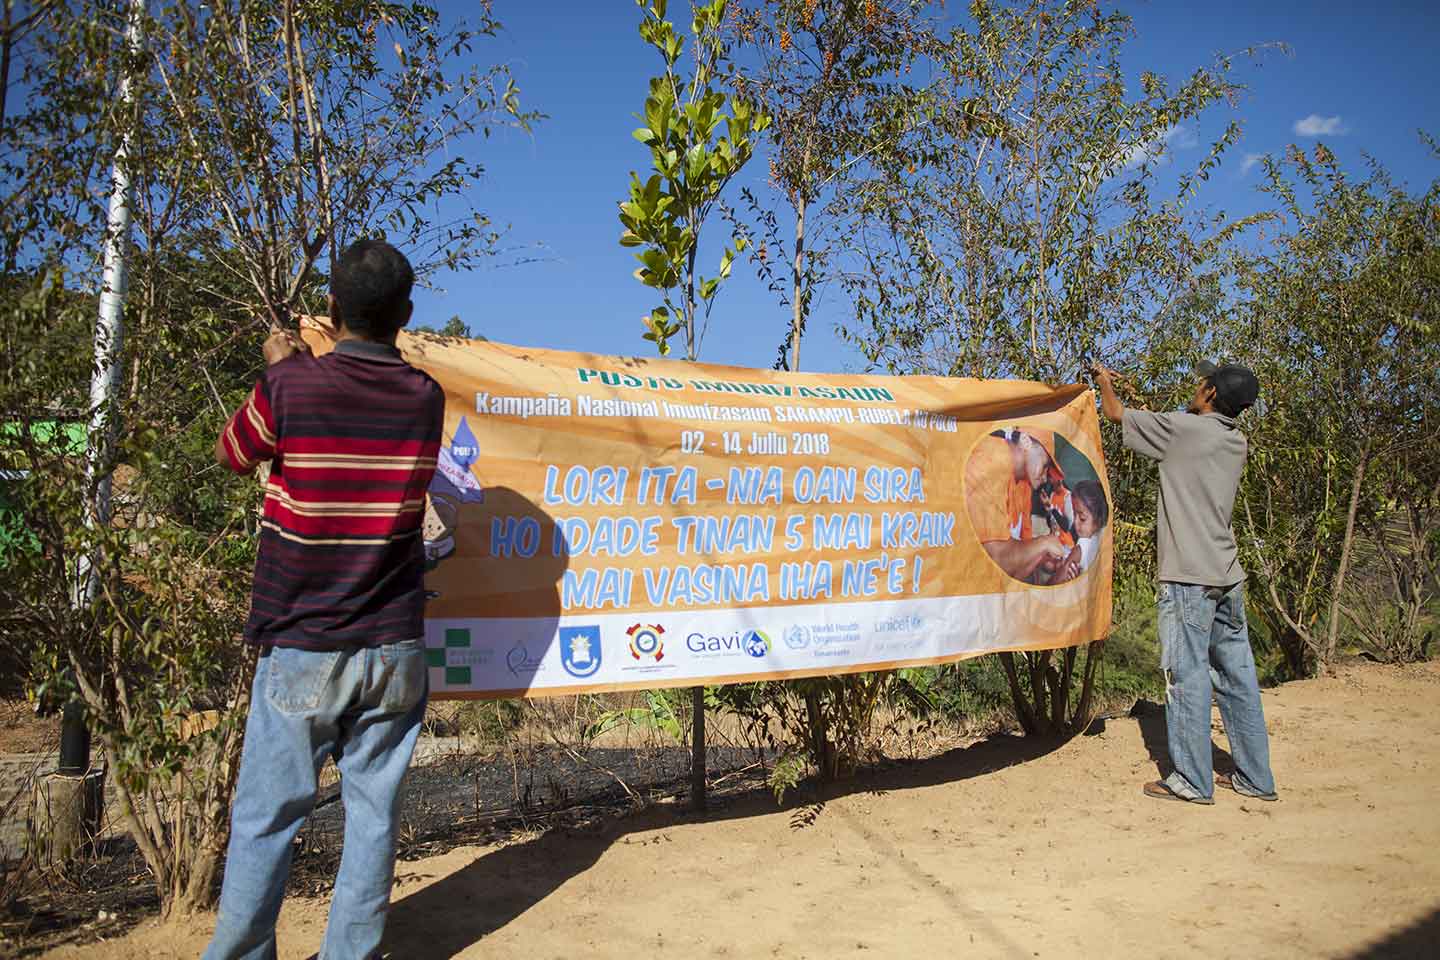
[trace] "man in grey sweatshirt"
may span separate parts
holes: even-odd
[[[1234,419],[1257,400],[1260,384],[1248,368],[1235,364],[1216,365],[1207,361],[1196,367],[1199,384],[1186,411],[1160,413],[1124,408],[1116,395],[1110,371],[1098,365],[1092,370],[1100,390],[1104,417],[1122,424],[1125,447],[1159,463],[1160,485],[1156,523],[1161,663],[1167,682],[1166,717],[1168,746],[1174,771],[1163,780],[1145,784],[1144,793],[1152,798],[1212,804],[1216,781],[1242,795],[1265,800],[1277,800],[1269,759],[1269,745],[1245,612],[1244,573],[1239,563],[1231,516],[1249,445]],[[1218,703],[1236,768],[1234,775],[1215,778],[1212,762],[1210,711],[1212,696]]]

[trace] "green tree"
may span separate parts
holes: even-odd
[[[935,39],[914,0],[853,0],[823,5],[814,0],[764,0],[751,9],[740,11],[732,31],[756,66],[733,77],[737,90],[753,98],[773,120],[765,133],[770,173],[768,190],[743,189],[745,231],[752,260],[761,278],[790,312],[787,334],[778,352],[777,368],[799,370],[801,341],[818,292],[831,277],[832,245],[843,249],[847,218],[837,215],[845,204],[829,202],[846,191],[851,170],[876,153],[892,155],[919,117],[924,93],[904,81],[915,62],[935,49]],[[794,224],[788,244],[781,228],[785,218]]]
[[[1169,317],[1204,280],[1224,242],[1249,222],[1204,215],[1192,207],[1196,191],[1240,133],[1234,122],[1180,175],[1170,199],[1157,199],[1159,169],[1176,169],[1180,144],[1191,142],[1201,113],[1237,94],[1228,59],[1193,73],[1176,87],[1155,73],[1142,72],[1138,92],[1128,87],[1121,57],[1134,30],[1128,17],[1099,5],[1036,0],[1008,3],[972,2],[971,24],[956,30],[938,55],[924,119],[912,127],[901,149],[873,158],[874,175],[852,192],[858,267],[846,275],[855,313],[848,335],[875,365],[897,372],[922,370],[949,375],[1029,377],[1055,383],[1072,379],[1084,359],[1109,355],[1118,366],[1168,371],[1177,358]]]
[[[417,332],[430,333],[449,338],[474,339],[486,339],[486,338],[473,334],[469,325],[464,322],[458,315],[453,315],[443,326],[438,328],[424,325],[412,328]]]
[[[1227,57],[1173,85],[1154,72],[1141,72],[1138,91],[1128,82],[1123,56],[1134,29],[1128,16],[1098,3],[974,0],[969,23],[957,28],[933,57],[931,83],[919,117],[894,150],[871,157],[869,175],[845,194],[853,220],[851,266],[843,274],[854,312],[845,334],[875,366],[894,372],[1071,381],[1087,359],[1103,359],[1147,382],[1173,383],[1195,341],[1196,297],[1214,284],[1225,244],[1255,219],[1232,221],[1194,209],[1196,191],[1240,134],[1233,122],[1177,177],[1173,195],[1157,200],[1159,170],[1177,170],[1180,147],[1195,138],[1199,116],[1237,94]],[[1075,650],[1004,656],[1020,719],[1027,730],[1062,730],[1084,722],[1100,647],[1097,642],[1080,668]],[[1107,431],[1107,455],[1119,452],[1118,437]],[[1082,678],[1080,703],[1072,701],[1072,679]]]
[[[1435,297],[1440,285],[1439,181],[1422,196],[1412,196],[1375,163],[1363,180],[1347,175],[1332,151],[1322,143],[1308,154],[1292,146],[1283,161],[1267,160],[1267,192],[1276,199],[1287,225],[1270,249],[1244,264],[1238,275],[1237,326],[1270,399],[1254,430],[1251,464],[1241,496],[1242,533],[1270,624],[1294,676],[1329,668],[1339,651],[1344,623],[1369,620],[1354,613],[1350,580],[1359,549],[1390,549],[1384,534],[1388,516],[1404,520],[1415,562],[1424,562],[1437,476],[1433,454],[1438,395]],[[1396,584],[1399,596],[1384,595],[1412,610],[1409,631],[1417,630],[1423,572],[1410,588]],[[1372,542],[1361,544],[1362,527],[1372,526]]]
[[[697,360],[718,288],[731,273],[735,254],[744,248],[745,236],[736,233],[722,249],[716,275],[706,278],[696,266],[702,232],[727,185],[752,157],[755,137],[766,129],[770,119],[743,96],[725,94],[721,89],[730,67],[723,30],[728,0],[692,3],[690,33],[693,61],[688,76],[680,65],[687,43],[667,17],[667,0],[636,0],[643,13],[639,34],[662,57],[664,72],[650,80],[641,125],[632,135],[650,150],[652,174],[644,181],[632,170],[629,199],[619,204],[622,246],[639,247],[636,279],[662,293],[663,301],[644,318],[644,339],[653,342],[661,356],[669,355],[671,338],[683,334],[687,360]],[[693,804],[702,808],[705,802],[704,689],[692,690]]]
[[[754,99],[773,120],[765,132],[770,172],[768,189],[741,189],[744,213],[727,215],[745,237],[757,273],[789,313],[788,329],[777,353],[776,368],[799,371],[802,339],[821,288],[831,279],[833,247],[843,249],[847,220],[834,214],[851,179],[846,175],[874,153],[893,150],[916,115],[921,93],[902,80],[913,63],[934,45],[916,3],[850,0],[823,5],[813,0],[767,0],[739,13],[732,31],[755,67],[731,78],[737,91]],[[721,688],[713,698],[760,729],[783,731],[783,757],[776,763],[774,785],[780,796],[807,762],[827,780],[852,772],[867,754],[871,722],[890,682],[890,673],[876,673]],[[781,227],[787,219],[794,226],[788,243]]]
[[[1370,655],[1391,662],[1412,662],[1432,657],[1437,629],[1436,601],[1440,596],[1440,461],[1432,441],[1411,444],[1398,444],[1375,465],[1372,486],[1375,491],[1360,507],[1359,522],[1364,539],[1356,539],[1356,573],[1342,600],[1341,611],[1358,645]],[[1432,436],[1439,430],[1440,418],[1433,403],[1418,421]],[[1440,366],[1440,360],[1432,360],[1432,370]]]
[[[638,248],[636,279],[660,292],[664,300],[645,317],[646,339],[655,343],[661,356],[669,354],[669,339],[683,335],[687,359],[697,360],[719,285],[731,274],[736,253],[744,248],[744,236],[736,233],[722,249],[716,274],[706,278],[697,264],[702,233],[730,180],[751,160],[757,135],[767,128],[771,119],[744,96],[722,92],[730,69],[729,48],[722,29],[727,10],[727,0],[691,4],[690,38],[693,57],[688,74],[681,65],[687,42],[667,17],[667,0],[638,0],[643,12],[640,35],[661,56],[665,71],[652,79],[634,137],[649,149],[652,173],[644,179],[632,171],[629,198],[620,203],[621,245]]]
[[[26,519],[41,545],[4,577],[0,641],[28,657],[35,686],[50,697],[83,699],[116,789],[122,815],[149,866],[166,913],[193,911],[209,903],[227,828],[253,655],[240,642],[254,553],[256,485],[227,478],[210,457],[214,437],[260,371],[259,343],[267,326],[321,310],[325,262],[354,237],[381,234],[408,249],[420,269],[469,264],[493,251],[495,232],[477,211],[450,223],[436,218],[437,203],[472,196],[476,142],[495,124],[528,124],[505,70],[475,64],[473,44],[499,27],[487,13],[474,28],[451,26],[425,5],[353,0],[226,0],[220,3],[154,5],[143,22],[144,54],[134,57],[116,42],[122,23],[110,6],[54,4],[17,52],[22,86],[11,86],[0,157],[9,190],[0,201],[0,228],[14,269],[0,299],[0,341],[12,347],[0,385],[0,409],[22,422],[45,418],[58,406],[78,404],[86,414],[95,287],[80,274],[105,238],[100,186],[121,133],[133,134],[128,170],[136,184],[123,385],[111,406],[124,431],[115,453],[116,514],[110,526],[85,524],[86,477],[73,458],[28,441],[34,431],[16,431],[0,455],[23,457],[34,473],[25,493]],[[100,556],[97,601],[85,608],[69,602],[78,558]],[[117,109],[111,92],[124,72],[136,79],[136,110]]]
[[[162,158],[155,157],[157,179],[180,184],[198,200],[195,237],[203,253],[229,262],[248,281],[271,323],[285,324],[312,281],[311,267],[323,251],[332,261],[351,240],[380,234],[407,251],[423,273],[437,265],[460,269],[493,252],[498,235],[485,215],[475,210],[439,220],[436,200],[468,197],[484,167],[453,145],[505,123],[527,128],[539,115],[521,111],[516,87],[504,66],[476,66],[470,56],[476,42],[497,32],[499,24],[485,9],[476,24],[444,24],[435,9],[419,4],[348,0],[301,4],[295,0],[234,0],[200,9],[184,4],[163,8],[147,31],[153,37],[156,117],[173,138]]]

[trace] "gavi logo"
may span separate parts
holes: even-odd
[[[686,638],[686,649],[693,654],[704,657],[715,657],[747,655],[754,658],[764,658],[771,650],[771,640],[765,632],[758,630],[751,630],[722,634],[704,634],[697,632],[689,634]]]

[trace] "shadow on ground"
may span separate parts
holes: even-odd
[[[657,810],[605,824],[595,832],[551,831],[533,840],[495,849],[461,870],[391,905],[384,948],[397,956],[453,957],[515,920],[573,878],[590,868],[610,846],[630,834],[688,822],[730,820],[774,814],[774,799],[759,791],[740,797],[725,808],[704,814]],[[927,760],[892,763],[847,783],[837,784],[792,804],[792,827],[804,828],[823,815],[825,802],[858,793],[902,791],[963,781],[1036,759],[1057,750],[1066,741],[1001,735]],[[469,916],[474,923],[460,930],[453,924],[456,916]]]
[[[1138,723],[1147,752],[1156,766],[1158,778],[1162,780],[1169,776],[1175,768],[1170,764],[1164,706],[1149,700],[1139,700],[1129,713]],[[1229,775],[1235,772],[1234,762],[1230,753],[1216,743],[1212,736],[1212,760],[1215,773]]]
[[[1431,960],[1440,954],[1440,909],[1436,909],[1413,925],[1350,955],[1348,960]]]

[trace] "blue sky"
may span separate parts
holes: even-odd
[[[435,276],[436,290],[416,291],[417,322],[440,325],[457,313],[477,332],[506,343],[614,354],[650,354],[654,347],[641,339],[641,318],[657,300],[634,278],[631,252],[619,246],[615,203],[625,194],[631,169],[643,169],[648,153],[629,134],[657,59],[638,37],[639,11],[632,0],[494,0],[494,11],[505,27],[499,37],[476,47],[476,56],[510,64],[527,106],[550,116],[530,134],[504,130],[484,144],[479,154],[489,173],[473,201],[498,224],[507,225],[506,252],[493,267]],[[1419,127],[1440,135],[1440,70],[1433,51],[1440,32],[1440,3],[1419,0],[1368,3],[1222,0],[1203,5],[1177,1],[1128,4],[1139,36],[1127,47],[1131,70],[1149,69],[1177,81],[1215,56],[1273,40],[1289,44],[1289,55],[1273,53],[1237,72],[1250,90],[1234,108],[1216,108],[1174,141],[1179,164],[1187,163],[1185,144],[1217,136],[1232,118],[1244,124],[1244,139],[1201,193],[1202,204],[1240,216],[1262,207],[1259,165],[1246,165],[1247,154],[1281,153],[1287,143],[1312,145],[1321,138],[1353,169],[1367,152],[1413,188],[1423,189],[1440,171],[1415,134]],[[739,261],[733,279],[720,293],[702,359],[710,362],[769,367],[789,316]],[[863,360],[834,333],[844,305],[832,297],[819,305],[802,351],[805,369],[832,372],[861,370]],[[763,160],[742,173],[741,180],[764,180]],[[447,14],[462,15],[473,3],[444,3]],[[949,0],[953,17],[965,7],[959,0]]]

